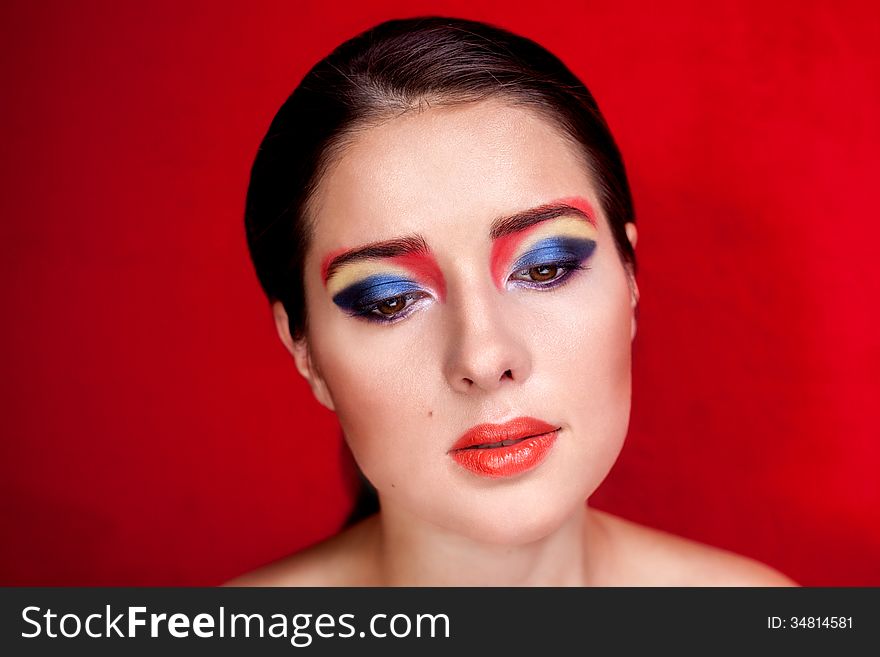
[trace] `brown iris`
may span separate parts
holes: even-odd
[[[397,296],[386,300],[376,306],[377,310],[384,315],[393,315],[399,312],[404,307],[405,299],[403,296]]]
[[[543,265],[530,268],[528,272],[531,279],[536,282],[545,282],[551,280],[557,276],[558,271],[558,267],[554,265]]]

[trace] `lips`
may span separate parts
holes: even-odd
[[[482,424],[474,427],[461,436],[448,453],[457,463],[475,474],[486,477],[497,478],[515,476],[538,466],[546,457],[555,442],[560,428],[532,417],[520,417],[502,424]]]

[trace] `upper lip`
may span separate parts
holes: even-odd
[[[475,426],[464,433],[448,451],[455,451],[481,445],[509,440],[516,440],[546,434],[558,430],[559,427],[532,417],[518,417],[501,424],[486,423]]]

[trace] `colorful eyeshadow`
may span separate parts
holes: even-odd
[[[587,216],[585,220],[592,224],[594,228],[598,228],[595,211],[589,202],[585,199],[581,197],[566,197],[553,202],[558,204],[567,205],[577,209],[584,213]]]
[[[327,255],[321,263],[321,277],[335,304],[352,314],[369,314],[372,307],[386,300],[431,292],[442,302],[446,292],[445,279],[422,236],[411,236],[365,246],[356,250],[340,249]],[[492,235],[497,237],[493,242],[490,265],[492,276],[499,289],[503,289],[511,272],[527,270],[535,267],[555,265],[569,270],[578,268],[595,251],[598,228],[593,209],[585,199],[571,196],[507,218],[493,226]]]
[[[519,258],[511,269],[516,272],[547,264],[580,263],[590,257],[596,246],[596,242],[592,239],[569,237],[550,237],[542,240],[536,244],[527,252]]]
[[[345,311],[353,313],[359,313],[384,300],[413,293],[422,291],[421,287],[415,282],[390,275],[379,274],[370,276],[344,288],[333,295],[333,302]]]
[[[429,253],[417,252],[383,258],[364,258],[347,263],[334,270],[325,281],[329,294],[334,297],[341,291],[348,288],[355,283],[377,275],[390,276],[396,280],[408,280],[421,285],[425,289],[433,291],[442,302],[445,297],[445,281],[433,257]],[[322,267],[322,275],[327,276],[327,265],[333,257],[327,257]]]
[[[416,252],[394,257],[389,259],[392,265],[400,266],[412,272],[416,279],[435,291],[441,303],[445,298],[445,280],[435,259],[428,253]]]
[[[595,249],[598,233],[594,225],[582,217],[563,216],[536,224],[516,233],[498,239],[493,249],[491,264],[491,272],[496,285],[500,289],[504,288],[508,276],[511,272],[550,263],[579,261],[589,258]]]

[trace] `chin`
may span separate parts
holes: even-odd
[[[541,540],[554,533],[569,519],[575,511],[583,506],[583,500],[574,508],[558,508],[552,513],[545,509],[540,512],[527,515],[519,514],[512,514],[505,518],[496,518],[494,522],[483,525],[480,529],[479,535],[483,542],[500,545],[518,546],[525,545]]]
[[[551,535],[584,510],[588,499],[594,493],[610,470],[620,450],[610,440],[603,451],[592,451],[589,455],[572,455],[564,466],[544,472],[538,480],[529,483],[525,482],[494,499],[486,496],[467,505],[457,504],[447,517],[447,527],[473,540],[490,544],[516,546],[526,545]]]
[[[587,496],[576,499],[547,498],[549,496],[534,496],[525,504],[510,503],[500,507],[496,505],[471,505],[463,518],[461,507],[450,513],[441,524],[451,531],[476,542],[502,546],[521,546],[543,539],[556,531],[584,506]]]

